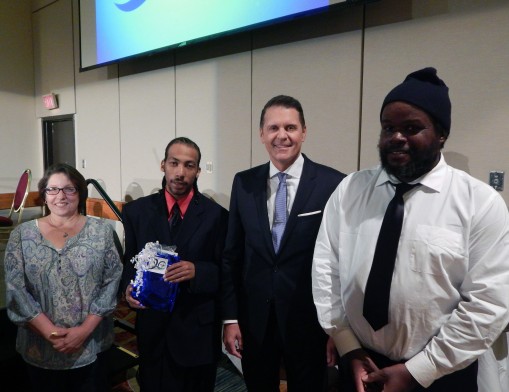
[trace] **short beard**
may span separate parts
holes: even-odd
[[[440,150],[436,151],[436,146],[430,146],[430,148],[425,151],[423,151],[417,155],[411,151],[408,152],[411,158],[410,162],[403,166],[393,166],[388,163],[387,156],[388,151],[382,151],[379,147],[379,153],[381,164],[385,171],[399,179],[400,181],[409,182],[418,178],[431,171],[438,161]]]

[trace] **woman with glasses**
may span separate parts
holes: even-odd
[[[111,226],[103,220],[82,216],[88,192],[85,179],[77,170],[67,164],[57,164],[47,169],[38,186],[40,196],[50,211],[47,216],[20,224],[11,234],[5,253],[5,269],[8,317],[18,326],[16,347],[26,363],[31,382],[37,391],[67,392],[72,391],[95,392],[108,390],[107,379],[98,355],[112,344],[113,336],[113,324],[111,315],[116,305],[117,293],[122,266],[115,244]]]

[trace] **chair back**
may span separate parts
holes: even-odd
[[[24,206],[28,196],[31,180],[31,173],[30,169],[26,169],[22,174],[19,180],[14,196],[8,217],[0,216],[0,250],[3,249],[9,238],[11,232],[17,224],[21,222]],[[17,222],[14,222],[12,216],[14,212],[18,214]]]
[[[14,197],[13,204],[11,208],[14,212],[18,213],[18,218],[17,223],[19,224],[21,221],[22,215],[24,208],[25,202],[28,196],[30,190],[31,178],[31,169],[26,169],[22,174],[19,180]]]
[[[14,197],[12,208],[14,212],[19,213],[24,209],[24,205],[29,192],[30,185],[31,181],[31,173],[30,169],[26,169],[22,174],[19,180]]]
[[[18,213],[17,225],[21,222],[22,215],[24,208],[25,203],[29,193],[31,180],[31,169],[26,169],[22,174],[20,178],[16,189],[11,207],[7,220],[11,221],[11,224],[0,224],[0,226],[10,226],[15,224],[11,219],[13,212]]]

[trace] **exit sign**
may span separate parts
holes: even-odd
[[[43,95],[43,103],[45,108],[50,110],[58,108],[58,104],[57,95],[52,93],[51,94]]]

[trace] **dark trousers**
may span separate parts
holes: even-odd
[[[139,370],[139,374],[140,392],[155,392],[162,391],[189,392],[211,392],[214,390],[217,368],[216,364],[191,367],[184,367],[177,364],[172,360],[167,349],[164,349],[165,353],[157,362],[153,362],[143,361],[140,355]]]
[[[165,340],[165,318],[171,317],[169,313],[155,311],[145,312],[143,317],[138,317],[136,323],[139,354],[139,371],[138,378],[140,385],[140,392],[213,392],[215,384],[217,366],[216,362],[199,366],[182,366],[174,360],[168,348],[168,344]]]
[[[61,370],[54,370],[41,368],[27,364],[27,371],[33,391],[42,392],[106,392],[110,390],[105,370],[102,362],[102,358],[99,356],[98,360],[91,364],[80,368]]]
[[[416,387],[412,392],[419,392],[423,391],[436,392],[451,392],[455,391],[468,392],[478,392],[477,381],[477,376],[478,364],[476,360],[475,362],[465,368],[440,378],[427,388],[420,386]],[[341,362],[340,373],[340,392],[355,392],[356,390],[353,381],[352,373],[349,369],[348,364]],[[371,350],[365,349],[379,369],[387,367],[400,363],[404,363],[404,361],[397,362]]]
[[[243,340],[242,367],[244,378],[248,391],[253,392],[279,392],[280,370],[282,363],[286,373],[288,391],[317,392],[324,391],[327,383],[326,346],[327,337],[319,327],[314,332],[297,324],[289,325],[283,341],[279,331],[275,313],[272,308],[270,315],[267,329],[264,339],[261,344],[244,328],[242,332]]]

